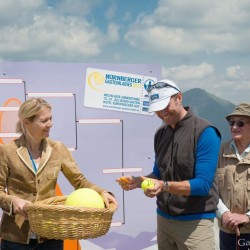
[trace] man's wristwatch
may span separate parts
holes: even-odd
[[[169,186],[167,181],[164,181],[163,183],[162,192],[169,192]]]

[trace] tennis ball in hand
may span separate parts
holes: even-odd
[[[150,179],[146,179],[142,181],[144,182],[141,183],[141,187],[145,192],[146,189],[154,187],[154,181]]]
[[[65,202],[65,205],[72,206],[77,206],[95,208],[103,208],[105,207],[104,202],[100,194],[94,190],[89,188],[81,188],[72,192],[67,198]]]

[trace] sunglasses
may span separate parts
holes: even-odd
[[[250,122],[240,121],[235,121],[231,120],[233,121],[228,121],[229,124],[232,128],[235,124],[236,123],[238,127],[245,127],[243,126],[247,123],[250,123]]]
[[[152,85],[149,85],[146,90],[148,93],[154,89],[159,89],[167,87],[170,87],[175,89],[179,92],[181,91],[177,88],[171,85],[164,82],[158,82]]]

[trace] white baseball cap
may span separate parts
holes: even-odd
[[[171,97],[172,96],[180,92],[181,92],[178,86],[172,81],[167,79],[163,79],[150,86],[149,85],[147,89],[149,98],[149,112],[153,112],[162,110],[167,107]]]

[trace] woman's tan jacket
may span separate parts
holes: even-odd
[[[1,238],[6,240],[25,244],[29,242],[30,230],[29,224],[27,220],[22,224],[21,228],[16,224],[15,219],[16,216],[13,213],[12,201],[15,196],[33,202],[39,200],[43,200],[47,198],[55,196],[55,190],[58,176],[61,171],[75,189],[82,188],[82,187],[95,189],[100,194],[105,191],[105,190],[88,181],[80,171],[69,150],[60,142],[53,141],[49,139],[44,139],[42,143],[42,154],[39,166],[36,173],[34,169],[27,148],[26,148],[24,136],[23,136],[8,144],[0,145],[0,206],[3,211],[0,229]],[[38,241],[43,241],[44,239],[39,238]]]
[[[220,197],[228,209],[233,213],[237,213],[244,214],[250,211],[250,152],[241,160],[238,159],[233,151],[230,147],[230,141],[225,143],[221,147],[220,154],[216,176],[216,181],[218,186],[219,192]],[[243,225],[240,229],[240,233],[250,233],[250,223],[248,223]],[[229,233],[234,233],[222,226],[222,221],[219,217],[218,220],[219,226],[222,231]]]

